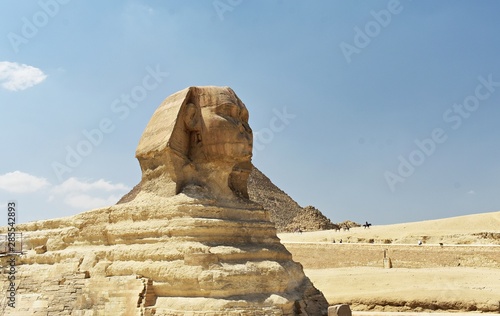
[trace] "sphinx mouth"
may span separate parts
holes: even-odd
[[[253,155],[251,152],[250,154],[248,154],[241,157],[245,160],[248,159],[251,159]]]

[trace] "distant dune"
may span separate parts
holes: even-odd
[[[285,242],[331,242],[335,239],[338,242],[341,238],[343,242],[358,243],[376,243],[389,244],[393,243],[402,244],[417,244],[419,240],[424,244],[500,244],[500,212],[494,212],[477,214],[434,220],[388,225],[374,225],[367,229],[360,227],[352,228],[348,231],[320,231],[303,234],[283,233],[278,236]]]

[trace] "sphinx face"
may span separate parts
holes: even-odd
[[[144,132],[136,152],[143,172],[143,189],[159,193],[164,196],[173,196],[180,193],[189,185],[206,188],[214,197],[231,199],[236,196],[248,199],[247,180],[252,168],[251,160],[253,140],[252,131],[248,124],[248,111],[243,103],[229,87],[205,86],[207,87],[191,87],[178,92],[168,97],[155,112]]]
[[[252,146],[253,138],[252,131],[248,123],[248,112],[244,104],[228,91],[227,94],[220,94],[208,104],[202,104],[201,111],[204,123],[203,142],[204,152],[208,160],[221,159],[226,161],[243,162],[250,161],[252,154]]]

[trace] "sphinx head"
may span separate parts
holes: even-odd
[[[170,196],[180,193],[187,185],[195,185],[205,189],[216,198],[248,197],[247,188],[247,180],[251,170],[252,142],[252,131],[248,124],[248,111],[243,103],[229,87],[191,87],[178,92],[168,97],[156,111],[147,126],[137,147],[136,156],[140,163],[143,175],[142,183],[143,188],[153,190],[158,194]]]

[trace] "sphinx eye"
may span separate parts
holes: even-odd
[[[229,103],[221,105],[218,108],[218,114],[222,116],[234,118],[238,118],[240,113],[239,114],[240,110],[238,106],[232,103]]]

